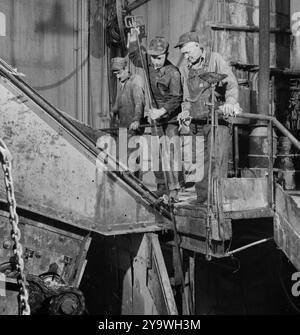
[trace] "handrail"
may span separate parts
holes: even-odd
[[[283,126],[275,117],[265,115],[246,113],[242,113],[235,116],[238,118],[251,119],[255,120],[262,121],[272,122],[282,134],[289,138],[292,143],[300,150],[300,141],[299,141],[292,135],[290,131]],[[223,115],[223,111],[217,111],[219,115]]]

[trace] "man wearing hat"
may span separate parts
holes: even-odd
[[[204,168],[199,170],[204,172],[195,175],[195,185],[198,202],[203,203],[207,201],[208,183],[208,175],[210,151],[211,127],[203,117],[203,113],[209,111],[207,103],[211,102],[211,83],[204,79],[203,74],[208,73],[224,74],[227,77],[220,82],[216,86],[217,105],[223,102],[222,109],[225,116],[234,116],[237,110],[239,93],[237,81],[230,67],[221,55],[216,52],[211,52],[201,43],[197,32],[189,32],[180,36],[178,44],[174,46],[179,48],[186,62],[180,69],[182,79],[184,95],[182,107],[182,111],[178,117],[178,120],[186,119],[190,115],[194,121],[190,126],[190,130],[194,136],[204,136],[204,162],[200,162]],[[214,155],[212,173],[212,177],[227,177],[229,148],[230,144],[230,136],[228,127],[225,123],[218,126],[216,134],[216,151]],[[194,151],[193,156],[196,156]]]
[[[132,29],[128,36],[129,56],[134,65],[145,70],[150,88],[151,109],[149,111],[149,118],[158,123],[163,123],[166,125],[157,127],[158,134],[155,128],[152,128],[152,136],[165,136],[170,139],[174,138],[178,138],[178,124],[166,124],[169,122],[176,119],[181,110],[182,96],[183,95],[181,81],[180,71],[167,59],[169,44],[164,37],[157,37],[151,40],[148,50],[139,47],[138,38],[139,31],[136,29]],[[172,165],[170,169],[166,169],[165,174],[162,172],[163,167],[154,172],[156,179],[158,195],[160,196],[166,193],[168,188],[170,192],[169,196],[175,200],[178,200],[178,192],[180,188],[179,175],[179,171],[181,167],[177,168]],[[166,163],[161,166],[168,166],[174,160],[174,155],[169,153],[165,156],[159,158]],[[168,186],[165,185],[165,177],[166,175]],[[171,162],[166,162],[169,158]],[[179,145],[176,149],[180,149]]]
[[[133,132],[138,130],[141,121],[143,117],[145,102],[143,78],[139,74],[133,75],[129,72],[128,62],[126,58],[121,57],[117,57],[112,59],[111,70],[116,75],[117,79],[117,93],[115,102],[112,111],[114,115],[113,116],[117,115],[119,119],[119,127],[124,128],[128,128]]]
[[[136,74],[134,75],[130,73],[127,59],[122,57],[114,57],[111,62],[111,69],[117,80],[117,90],[116,99],[112,109],[112,118],[118,117],[118,126],[121,128],[126,128],[130,131],[128,133],[127,143],[132,136],[141,134],[145,130],[139,128],[144,115],[145,102],[144,85],[144,80],[140,75]],[[140,158],[137,157],[134,168],[134,173],[138,179],[143,177],[139,167],[140,162]],[[136,150],[132,148],[127,147],[127,153],[130,159],[131,154]],[[123,139],[117,138],[117,143]]]

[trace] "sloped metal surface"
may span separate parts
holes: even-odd
[[[300,211],[299,202],[294,200],[294,196],[291,196],[281,188],[278,184],[276,187],[276,214],[274,220],[274,237],[275,241],[278,246],[286,255],[296,268],[300,271]]]
[[[18,206],[27,210],[71,224],[81,228],[98,232],[106,235],[160,230],[156,222],[156,213],[140,195],[135,188],[130,186],[116,174],[106,172],[103,162],[97,158],[98,151],[95,141],[99,133],[84,125],[79,126],[77,121],[56,110],[56,114],[52,115],[38,104],[27,94],[5,77],[0,77],[0,104],[1,108],[0,123],[0,135],[6,143],[13,156],[13,173]],[[4,183],[0,183],[0,198],[5,199]],[[72,128],[72,123],[83,136],[77,137]],[[132,186],[138,186],[133,181]],[[66,127],[69,121],[70,127]]]

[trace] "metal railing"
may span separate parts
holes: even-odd
[[[277,128],[284,136],[288,138],[295,147],[300,151],[300,141],[292,135],[292,133],[287,129],[274,117],[265,115],[245,113],[240,113],[242,114],[238,114],[237,118],[244,119],[252,120],[262,122],[257,124],[253,124],[253,126],[267,126],[268,128],[267,132],[268,146],[268,159],[269,163],[268,168],[268,200],[270,208],[274,210],[274,164],[273,160],[274,154],[274,144],[273,127]],[[231,121],[235,129],[234,133],[235,141],[234,139],[235,153],[235,158],[234,156],[235,164],[235,170],[237,170],[237,166],[239,161],[238,148],[239,145],[238,140],[238,128],[237,128],[239,124],[235,118],[233,118],[229,121]],[[223,116],[222,111],[217,111],[218,115]]]

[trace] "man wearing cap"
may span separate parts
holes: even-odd
[[[145,102],[144,85],[144,80],[140,75],[136,74],[134,75],[130,73],[129,68],[128,59],[121,57],[116,57],[112,59],[111,69],[113,73],[117,78],[117,90],[116,99],[112,109],[112,118],[118,117],[118,126],[121,128],[126,128],[129,130],[127,134],[127,143],[129,143],[129,138],[135,135],[141,135],[144,130],[139,128],[144,115]],[[135,161],[134,172],[135,176],[140,179],[143,177],[139,167],[140,159],[138,156]],[[135,149],[131,148],[127,146],[128,162]],[[116,142],[123,141],[119,137]],[[121,155],[120,151],[118,155]]]
[[[118,81],[117,84],[117,92],[116,99],[114,105],[112,109],[113,116],[117,115],[119,119],[119,127],[124,128],[129,128],[130,131],[134,132],[138,130],[141,121],[143,117],[145,104],[144,86],[143,79],[139,74],[132,75],[129,71],[128,62],[126,58],[121,57],[117,57],[112,59],[112,63],[111,68],[112,72],[116,75]]]
[[[150,89],[149,95],[151,100],[149,114],[150,119],[159,123],[165,123],[166,125],[157,127],[158,134],[155,128],[152,128],[152,136],[165,136],[171,139],[178,136],[178,124],[166,124],[171,121],[176,121],[177,116],[181,112],[182,94],[183,96],[181,81],[180,71],[167,59],[169,44],[164,37],[157,37],[151,40],[149,47],[147,51],[139,46],[138,35],[139,33],[137,29],[132,29],[128,36],[129,56],[135,66],[139,67],[144,69],[149,83]],[[178,200],[178,192],[180,188],[179,173],[180,168],[176,170],[174,167],[163,173],[162,169],[154,172],[156,179],[158,195],[164,195],[168,188],[170,192],[169,196],[175,200]],[[160,157],[161,160],[168,159],[172,160],[173,156],[168,154],[164,157]],[[166,162],[163,166],[169,166],[170,162]],[[165,177],[166,175],[168,186],[165,185]]]
[[[207,103],[211,102],[211,96],[210,83],[203,79],[202,75],[208,72],[212,72],[227,75],[216,87],[217,105],[223,103],[222,109],[225,116],[234,116],[238,105],[238,98],[239,94],[237,81],[230,67],[221,55],[216,52],[211,52],[200,43],[198,32],[189,32],[180,36],[178,44],[174,46],[179,48],[186,62],[180,69],[182,79],[184,95],[182,107],[182,111],[178,117],[178,120],[186,119],[190,115],[194,121],[189,128],[194,136],[204,136],[204,166],[201,173],[195,175],[195,185],[198,202],[203,203],[207,201],[208,183],[208,174],[210,151],[211,126],[203,118],[203,114],[209,110]],[[219,124],[216,134],[216,151],[214,155],[212,173],[212,177],[227,177],[230,138],[228,126]]]

